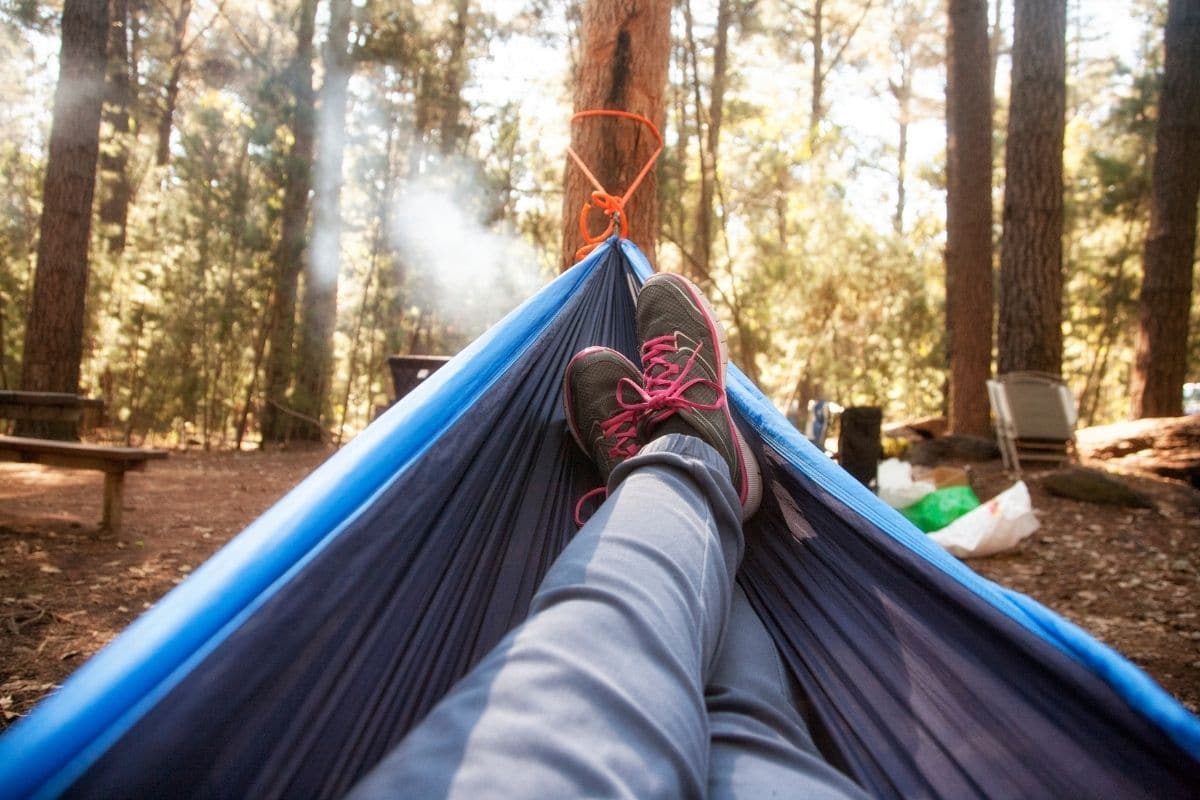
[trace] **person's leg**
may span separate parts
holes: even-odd
[[[553,565],[534,598],[527,621],[506,637],[352,793],[354,797],[551,796],[703,797],[708,777],[709,736],[703,691],[725,627],[733,579],[742,551],[741,519],[756,508],[761,486],[756,463],[730,417],[725,394],[724,332],[696,287],[677,276],[659,274],[647,280],[638,298],[637,327],[642,344],[642,373],[620,354],[605,348],[589,348],[573,357],[564,376],[564,401],[570,433],[598,467],[612,495]]]
[[[773,641],[739,586],[735,584],[726,635],[705,692],[711,740],[708,789],[709,798],[810,798],[814,800],[867,797],[857,785],[827,763],[817,749],[797,708],[797,698]]]
[[[724,460],[700,439],[676,434],[658,438],[615,468],[609,483],[614,492],[555,562],[533,600],[529,619],[505,638],[352,793],[353,798],[394,797],[703,797],[708,777],[709,732],[702,691],[724,631],[734,573],[742,555],[741,508]]]

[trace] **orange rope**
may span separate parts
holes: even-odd
[[[604,116],[633,120],[648,127],[657,142],[657,148],[651,156],[623,195],[618,197],[607,191],[575,151],[568,145],[567,153],[595,188],[590,197],[590,201],[585,201],[579,216],[580,232],[586,244],[576,252],[575,257],[577,261],[587,255],[616,231],[621,238],[628,238],[628,221],[624,209],[627,202],[651,170],[663,149],[663,139],[659,130],[650,120],[641,115],[619,110],[598,109],[578,112],[571,117],[571,123],[583,118]],[[588,218],[592,208],[599,209],[610,218],[604,232],[594,236],[589,233]]]

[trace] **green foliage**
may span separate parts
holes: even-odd
[[[43,165],[40,149],[45,128],[41,125],[39,99],[29,85],[43,75],[46,64],[38,56],[35,42],[45,41],[38,30],[44,20],[35,3],[11,3],[0,6],[0,60],[12,66],[11,79],[0,85],[0,175],[0,388],[19,387],[25,322],[31,295],[37,234],[41,210],[40,200]]]
[[[32,244],[35,240],[39,211],[33,200],[37,195],[39,164],[21,151],[14,141],[0,141],[0,388],[12,388],[19,385],[21,345],[24,333],[24,319],[29,300],[33,270]]]
[[[882,406],[891,420],[941,413],[946,378],[943,336],[944,138],[940,127],[945,9],[933,0],[824,0],[819,42],[809,0],[736,0],[731,5],[727,84],[713,192],[710,292],[731,334],[734,360],[784,409],[803,411],[809,398]],[[474,1],[462,48],[454,46],[454,0],[374,0],[353,5],[353,78],[346,129],[341,262],[329,428],[337,437],[358,431],[390,397],[384,357],[395,352],[453,353],[550,276],[560,247],[565,133],[581,6],[577,0],[531,0],[516,14]],[[156,166],[155,151],[174,45],[173,3],[130,3],[139,17],[130,27],[134,102],[128,173],[133,193],[125,251],[111,252],[100,224],[94,227],[83,390],[105,398],[115,438],[228,445],[252,439],[262,400],[264,346],[270,326],[292,100],[287,77],[294,46],[295,0],[193,4],[168,165]],[[1065,368],[1087,423],[1125,416],[1161,60],[1161,3],[1131,0],[1142,45],[1122,60],[1089,44],[1105,33],[1074,11],[1067,182]],[[0,384],[16,385],[36,247],[41,173],[56,69],[57,4],[0,0],[0,58],[13,78],[0,87]],[[658,167],[662,227],[658,260],[662,268],[693,272],[702,180],[701,143],[710,123],[717,4],[692,2],[695,57],[689,59],[682,4],[675,4],[665,151]],[[514,64],[550,50],[562,75],[514,77]],[[902,117],[909,125],[909,150],[901,170],[898,131]],[[1192,363],[1200,363],[1200,320],[1193,318]],[[1002,69],[996,128],[1002,137],[1005,83]],[[823,48],[819,88],[812,70],[817,47]],[[102,131],[106,153],[117,152],[109,126]],[[907,205],[898,209],[902,172]]]
[[[1077,91],[1108,91],[1108,101],[1091,113],[1083,107],[1070,126],[1065,156],[1067,189],[1065,250],[1067,273],[1064,303],[1064,373],[1078,397],[1081,424],[1090,425],[1124,418],[1129,412],[1129,386],[1133,361],[1143,249],[1149,213],[1150,179],[1158,93],[1161,82],[1161,38],[1150,20],[1136,63],[1128,64],[1109,58],[1077,68]]]

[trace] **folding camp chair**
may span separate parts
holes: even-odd
[[[1041,372],[1013,372],[988,382],[988,392],[995,419],[996,432],[1006,469],[1019,474],[1021,460],[1060,463],[1069,459],[1074,451],[1075,438],[1074,431],[1077,415],[1073,395],[1061,378]]]

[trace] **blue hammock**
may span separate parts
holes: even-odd
[[[335,797],[354,785],[524,614],[540,578],[573,534],[572,502],[599,479],[569,439],[561,411],[560,378],[569,357],[584,346],[603,343],[636,357],[632,288],[651,273],[644,256],[629,242],[609,242],[525,303],[344,448],[136,622],[0,740],[0,797]],[[1200,788],[1200,722],[1128,661],[1036,602],[984,580],[939,549],[811,446],[735,368],[729,394],[758,454],[767,480],[763,507],[747,527],[747,552],[739,579],[807,698],[806,713],[822,752],[872,794],[885,797],[1189,797]]]

